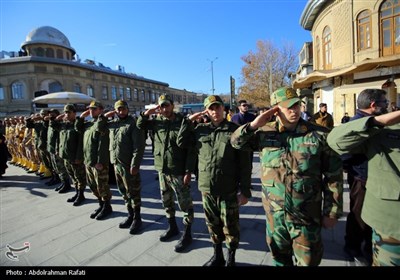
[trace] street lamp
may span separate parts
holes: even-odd
[[[212,81],[212,93],[214,94],[215,89],[214,86],[214,78],[213,69],[213,65],[214,61],[218,59],[218,57],[216,57],[212,60],[208,59],[211,63],[211,67]]]

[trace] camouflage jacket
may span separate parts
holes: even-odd
[[[181,114],[175,113],[175,119],[171,121],[160,115],[153,119],[149,119],[149,117],[142,114],[139,116],[137,124],[138,128],[144,130],[152,130],[154,134],[154,161],[155,169],[160,172],[171,175],[183,175],[188,172],[193,173],[193,165],[191,164],[195,159],[193,149],[182,148],[177,145],[177,138],[181,125],[183,117]]]
[[[121,119],[117,117],[111,121],[109,121],[107,125],[110,131],[110,144],[109,148],[110,154],[110,159],[112,164],[118,163],[123,165],[128,168],[133,167],[139,168],[142,159],[144,154],[145,144],[145,138],[143,130],[139,130],[136,126],[136,119],[131,116],[127,116],[127,118]]]
[[[251,163],[249,151],[240,151],[233,148],[230,139],[233,132],[238,128],[237,124],[224,120],[217,128],[210,123],[201,123],[196,126],[190,121],[185,119],[182,124],[180,132],[178,136],[178,145],[190,147],[194,147],[198,155],[198,168],[199,174],[198,187],[201,192],[206,192],[216,196],[235,196],[239,191],[247,198],[251,198]]]
[[[327,145],[326,138],[328,134],[328,129],[313,124],[300,119],[294,131],[287,131],[277,121],[269,123],[255,131],[250,131],[247,124],[240,127],[232,134],[231,142],[234,148],[259,150],[262,169],[261,179],[263,190],[263,196],[270,201],[271,209],[265,209],[269,212],[285,211],[288,219],[295,223],[305,225],[313,223],[320,224],[322,215],[337,219],[342,215],[343,205],[343,185],[342,162],[339,156]]]

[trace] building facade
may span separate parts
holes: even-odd
[[[400,107],[400,95],[397,90],[397,85],[400,85],[400,1],[394,0],[371,0],[367,1],[345,0],[309,0],[300,18],[300,24],[305,29],[311,31],[312,41],[305,44],[300,55],[300,66],[293,84],[294,88],[310,92],[314,111],[318,111],[319,103],[328,103],[328,112],[332,113],[336,124],[340,124],[340,120],[347,111],[351,117],[355,113],[357,96],[364,88],[378,88],[386,90],[388,100]]]
[[[2,51],[0,58],[0,116],[19,114],[27,114],[36,108],[31,99],[49,93],[64,91],[69,91],[83,93],[95,98],[103,103],[108,108],[112,108],[116,100],[122,99],[127,101],[132,111],[136,112],[144,110],[145,105],[155,103],[160,95],[169,93],[177,104],[203,102],[204,94],[198,94],[189,91],[171,88],[168,83],[145,78],[132,73],[126,73],[123,67],[119,66],[114,70],[92,60],[87,59],[83,61],[77,58],[76,52],[65,35],[54,27],[44,26],[33,30],[26,36],[26,40],[21,45],[21,52],[10,52]]]

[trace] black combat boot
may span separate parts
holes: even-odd
[[[130,227],[130,234],[137,234],[139,231],[142,225],[142,222],[140,212],[140,206],[138,206],[134,208],[134,216],[133,221]]]
[[[84,193],[84,189],[78,191],[78,195],[75,200],[73,204],[73,206],[78,206],[82,204],[82,203],[85,199]]]
[[[96,220],[101,220],[105,218],[113,212],[110,202],[110,200],[106,200],[108,201],[104,201],[103,207],[99,214],[96,216]]]
[[[226,264],[227,267],[234,266],[236,266],[235,259],[235,254],[236,250],[234,249],[228,249],[228,252]]]
[[[204,266],[225,266],[225,260],[223,255],[222,244],[222,243],[218,244],[213,244],[214,250],[214,254],[210,259],[209,261],[204,264]]]
[[[119,228],[129,228],[133,221],[134,211],[131,205],[127,205],[128,215],[128,216],[124,221],[119,224]]]
[[[67,178],[64,182],[64,186],[59,190],[59,193],[67,193],[71,188],[71,187],[70,183],[68,179]]]
[[[76,191],[74,196],[72,196],[72,197],[67,199],[67,202],[74,202],[78,196],[78,192],[79,192],[77,188],[75,188],[75,192]]]
[[[91,213],[90,218],[92,219],[96,218],[96,217],[101,211],[103,207],[104,203],[105,202],[100,199],[99,200],[99,208],[96,209]]]
[[[58,192],[64,187],[65,183],[66,182],[61,182],[61,183],[58,187],[57,186],[54,190]]]
[[[169,239],[174,236],[178,235],[179,234],[179,230],[176,223],[175,217],[172,217],[168,219],[169,226],[167,230],[160,236],[159,240],[163,242],[167,241]]]
[[[185,250],[191,243],[192,242],[191,229],[192,223],[185,225],[185,228],[183,233],[180,239],[175,247],[175,252],[181,252]]]
[[[45,185],[50,186],[54,185],[53,182],[54,182],[56,178],[55,174],[52,174],[51,177],[50,181],[46,182],[45,181]]]
[[[47,183],[45,183],[49,186],[57,185],[57,184],[61,183],[61,181],[58,175],[56,174],[54,174],[52,178],[52,180],[51,180]]]

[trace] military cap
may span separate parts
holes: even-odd
[[[88,108],[104,108],[103,104],[101,102],[97,101],[91,101],[90,106],[89,104]]]
[[[114,105],[114,109],[116,110],[121,107],[128,108],[128,103],[126,101],[122,100],[117,100],[119,101],[116,101]]]
[[[40,115],[47,115],[49,112],[49,110],[47,109],[41,109],[40,111]]]
[[[207,109],[212,105],[214,104],[223,105],[223,102],[221,98],[217,95],[210,95],[212,96],[208,96],[204,101],[204,107]]]
[[[271,94],[271,106],[278,105],[282,107],[289,108],[294,105],[300,101],[300,99],[296,92],[293,88],[285,87],[283,87],[278,89]]]
[[[158,100],[158,104],[161,105],[166,103],[173,104],[173,102],[172,98],[168,95],[161,95]]]
[[[74,105],[72,104],[66,104],[64,107],[64,112],[76,112],[76,109]]]
[[[54,108],[53,108],[48,111],[51,113],[56,113],[54,114],[58,115],[60,114],[59,110],[58,110]]]

